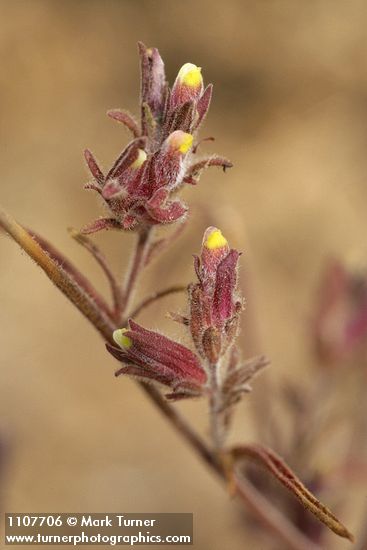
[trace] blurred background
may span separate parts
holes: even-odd
[[[1,0],[0,5],[0,203],[21,222],[49,238],[107,293],[103,277],[85,251],[69,238],[66,227],[79,228],[103,212],[94,194],[81,189],[88,177],[82,158],[83,148],[90,148],[107,168],[130,138],[126,131],[104,115],[109,108],[125,108],[138,113],[139,70],[136,41],[160,48],[171,84],[183,62],[192,62],[202,67],[205,83],[214,82],[214,102],[200,136],[216,136],[216,142],[203,145],[205,150],[229,157],[235,166],[225,174],[214,168],[204,174],[198,187],[184,190],[185,200],[191,204],[191,221],[184,235],[145,274],[138,294],[193,279],[192,254],[199,251],[203,230],[209,225],[218,225],[233,245],[243,251],[241,273],[248,306],[243,318],[241,338],[245,356],[266,352],[273,365],[255,381],[253,393],[240,405],[232,438],[237,441],[257,440],[252,420],[253,411],[272,398],[268,387],[281,377],[307,385],[313,370],[309,330],[320,273],[331,255],[359,265],[366,258],[367,76],[365,69],[367,6],[362,0],[343,1],[240,0],[185,2],[162,0],[64,0],[60,2],[29,0]],[[1,509],[7,511],[194,512],[196,549],[272,548],[271,542],[249,526],[242,509],[228,497],[214,477],[180,439],[131,380],[112,376],[117,365],[105,351],[102,340],[35,266],[8,238],[0,237],[0,463]],[[139,318],[145,324],[181,338],[180,328],[166,319],[165,312],[186,307],[184,295],[156,303]],[[123,274],[134,237],[111,232],[94,238],[111,258],[115,271]],[[343,521],[358,532],[365,494],[355,499],[345,486],[344,499],[354,504],[343,509]],[[193,402],[177,405],[205,435],[208,418],[203,403]],[[326,548],[345,549],[350,544],[330,536]],[[336,449],[325,439],[320,457],[324,462]],[[280,400],[275,397],[271,414],[282,414]]]

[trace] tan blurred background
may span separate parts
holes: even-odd
[[[184,192],[193,209],[190,230],[146,273],[140,292],[192,279],[191,255],[198,250],[202,232],[208,224],[219,225],[235,246],[243,250],[241,275],[248,290],[249,312],[244,316],[242,338],[246,355],[264,351],[272,360],[272,368],[262,378],[285,374],[291,378],[308,378],[309,349],[305,338],[315,287],[322,264],[331,253],[355,261],[366,256],[367,81],[366,64],[367,5],[363,0],[277,1],[251,1],[85,0],[68,1],[0,1],[0,203],[23,223],[48,237],[106,290],[102,276],[84,251],[67,236],[66,227],[80,227],[102,212],[94,196],[81,188],[87,177],[81,151],[88,146],[107,167],[129,139],[123,129],[105,117],[107,108],[125,107],[136,113],[139,77],[136,41],[159,47],[171,82],[180,66],[189,60],[203,67],[204,80],[215,84],[214,101],[202,134],[216,136],[216,142],[205,147],[231,158],[235,166],[225,175],[214,169],[204,174],[199,187]],[[263,549],[270,547],[266,539],[252,538],[244,529],[244,516],[218,483],[129,380],[112,376],[116,365],[95,332],[9,239],[0,237],[0,435],[8,453],[1,482],[1,509],[8,511],[155,511],[192,511],[195,515],[195,549]],[[123,272],[133,237],[111,233],[95,238],[112,258],[115,270]],[[260,377],[253,393],[239,409],[234,437],[238,440],[251,439],[250,401],[270,398]],[[184,298],[167,299],[139,318],[148,326],[164,328],[173,336],[180,331],[164,318],[165,311],[184,306]],[[201,402],[177,405],[205,433],[207,414]],[[331,537],[330,548],[347,548],[349,544]],[[357,514],[350,514],[349,525],[358,525]]]

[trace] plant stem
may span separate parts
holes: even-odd
[[[113,310],[112,315],[114,319],[117,318],[122,307],[122,290],[109,265],[105,257],[93,241],[83,234],[72,228],[68,228],[72,238],[90,252],[105,274],[110,286],[113,300]]]
[[[142,310],[143,310],[148,306],[157,300],[164,297],[174,293],[184,292],[187,288],[187,286],[181,285],[177,285],[175,286],[169,287],[161,291],[156,292],[144,299],[130,314],[131,317],[134,318],[140,314]]]
[[[48,241],[40,235],[29,229],[25,228],[29,234],[56,264],[60,266],[62,269],[72,280],[79,287],[88,295],[92,298],[96,305],[98,310],[103,311],[112,321],[113,317],[113,312],[105,300],[84,275],[62,254]]]
[[[218,373],[219,367],[216,363],[215,365],[210,365],[210,384],[211,388],[209,402],[210,421],[211,433],[211,437],[213,446],[217,453],[221,452],[223,445],[223,436],[220,416],[219,412],[221,408],[221,400],[220,389],[218,383]]]
[[[131,263],[125,283],[123,291],[123,296],[120,315],[121,320],[125,319],[132,300],[135,287],[139,274],[145,264],[149,251],[150,240],[152,229],[150,228],[143,228],[138,233],[138,238]]]
[[[90,322],[103,337],[107,341],[113,344],[112,333],[116,326],[100,311],[93,299],[84,292],[58,264],[53,261],[50,257],[23,227],[10,216],[0,208],[0,225],[44,271],[49,278]],[[263,525],[285,543],[290,550],[321,550],[314,545],[283,516],[253,487],[242,479],[236,479],[237,490],[241,498],[252,512]],[[205,462],[223,481],[227,482],[227,473],[217,453],[212,451],[181,415],[166,401],[155,387],[139,382],[139,384],[145,393],[158,408],[176,430],[189,444]],[[149,232],[140,235],[132,266],[125,288],[125,292],[131,293],[146,256]],[[124,308],[126,312],[131,296],[126,293]]]

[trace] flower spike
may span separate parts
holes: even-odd
[[[108,116],[125,125],[132,133],[134,138],[123,150],[105,176],[88,149],[85,153],[85,159],[94,180],[85,187],[96,191],[102,197],[109,212],[108,218],[115,221],[105,223],[105,229],[114,228],[139,230],[149,226],[183,221],[187,213],[187,207],[178,199],[172,200],[171,194],[186,183],[193,185],[197,183],[203,170],[209,166],[219,165],[225,168],[232,165],[228,160],[215,156],[194,160],[197,148],[193,143],[198,143],[197,132],[209,108],[212,92],[212,85],[204,87],[201,68],[191,63],[187,63],[182,66],[170,91],[166,78],[163,60],[155,47],[150,48],[139,42],[138,47],[141,63],[141,95],[140,100],[141,120],[139,124],[127,111],[116,109],[108,111]],[[99,221],[95,224],[90,224],[83,231],[90,232],[104,228],[103,223]]]
[[[220,230],[214,227],[209,227],[204,234],[201,254],[200,258],[196,257],[195,262],[195,268],[199,282],[189,286],[190,318],[190,329],[196,348],[202,357],[208,359],[210,363],[216,363],[234,341],[237,334],[239,315],[243,305],[237,294],[237,267],[239,256],[239,252],[230,248],[226,239]]]

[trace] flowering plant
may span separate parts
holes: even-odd
[[[225,169],[232,166],[229,160],[214,155],[195,160],[195,155],[199,144],[194,142],[200,127],[208,111],[212,94],[212,85],[204,86],[200,68],[188,62],[180,70],[171,90],[166,81],[163,61],[156,48],[147,48],[139,42],[139,51],[141,59],[141,121],[140,126],[128,112],[119,110],[108,111],[110,117],[125,125],[132,132],[134,139],[124,149],[106,175],[103,174],[91,152],[86,149],[85,157],[94,180],[85,187],[95,190],[102,196],[112,216],[100,219],[84,228],[82,233],[91,233],[108,228],[137,229],[152,225],[172,223],[184,219],[188,208],[178,199],[172,200],[172,196],[186,183],[193,185],[197,184],[201,171],[210,166],[221,166]]]
[[[211,166],[231,167],[230,160],[214,155],[196,158],[199,145],[197,134],[208,111],[212,94],[212,85],[204,87],[200,68],[190,63],[182,66],[171,90],[166,81],[163,62],[156,48],[147,48],[140,43],[141,74],[140,125],[129,113],[119,110],[109,111],[109,116],[128,127],[134,136],[105,175],[89,149],[84,155],[93,179],[85,187],[95,191],[101,196],[109,214],[72,233],[73,237],[92,254],[103,270],[111,286],[113,303],[109,304],[88,279],[48,241],[33,231],[25,229],[6,213],[0,210],[0,225],[37,263],[53,282],[95,327],[107,343],[107,350],[121,364],[115,375],[135,376],[147,395],[202,458],[226,483],[231,493],[237,493],[262,524],[278,536],[287,547],[300,550],[319,548],[274,507],[246,478],[243,461],[254,460],[262,466],[323,523],[340,536],[352,539],[350,532],[306,487],[274,451],[259,445],[227,446],[226,439],[235,407],[243,395],[251,390],[250,384],[255,375],[269,363],[263,355],[243,362],[238,344],[239,323],[244,304],[239,292],[238,277],[239,252],[231,248],[219,229],[210,226],[204,234],[200,255],[194,258],[196,281],[187,287],[187,314],[171,314],[172,319],[180,323],[189,341],[187,346],[157,332],[140,326],[134,319],[138,312],[160,297],[183,289],[175,286],[147,297],[133,308],[132,302],[138,277],[153,258],[177,237],[189,208],[175,195],[183,184],[195,185],[204,169]],[[107,260],[88,235],[104,229],[130,230],[136,233],[136,247],[123,285],[114,275]],[[211,435],[209,446],[169,402],[194,397],[206,398],[210,411]],[[155,226],[175,223],[177,228],[163,238],[155,237]]]

